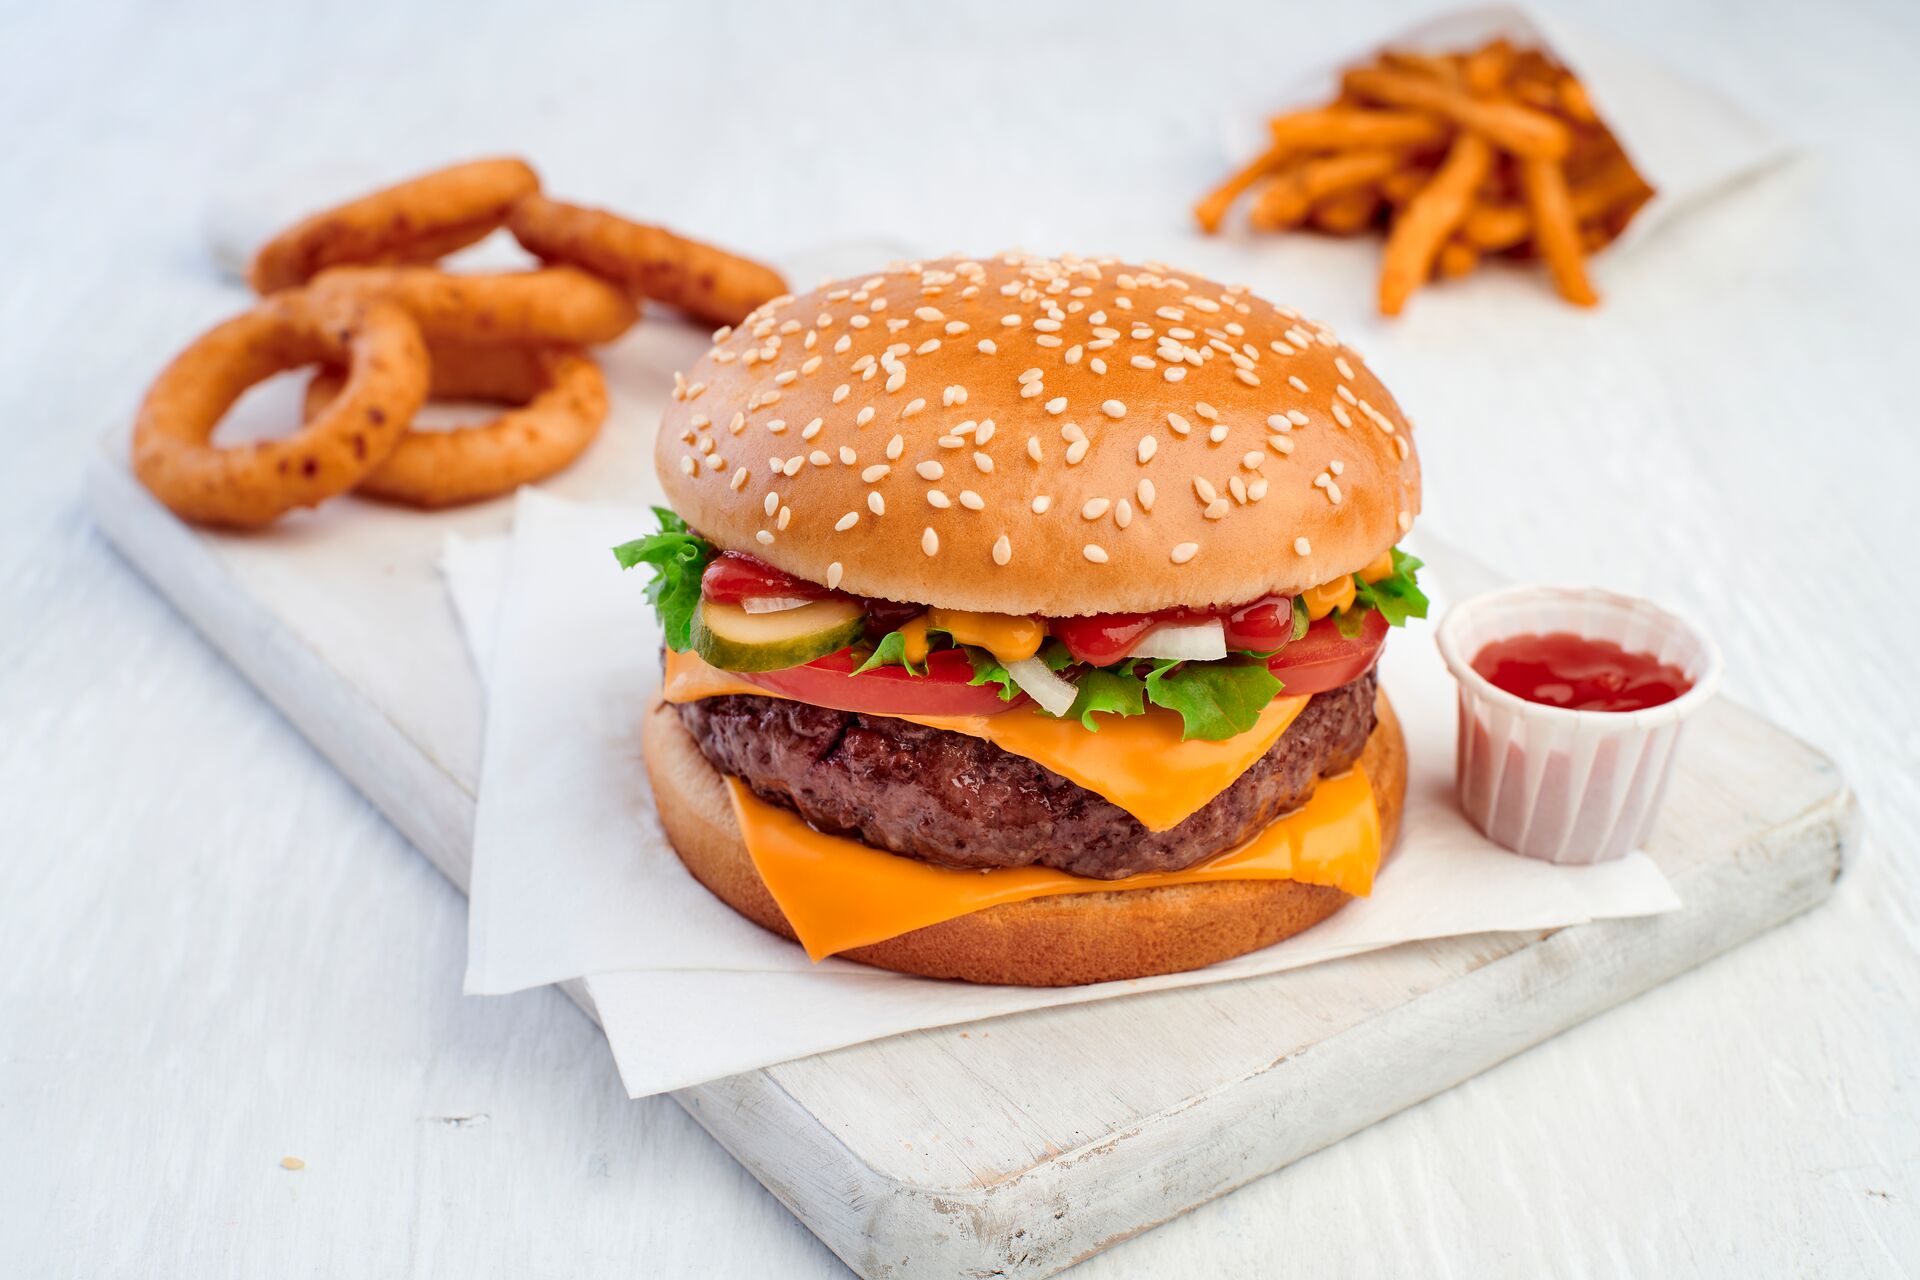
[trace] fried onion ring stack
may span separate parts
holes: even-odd
[[[535,171],[521,159],[493,157],[431,172],[307,217],[269,240],[253,258],[247,278],[263,299],[254,309],[207,332],[171,363],[151,388],[135,423],[133,468],[144,485],[183,519],[248,529],[349,491],[426,510],[494,498],[565,468],[595,440],[609,410],[605,376],[584,348],[618,340],[639,318],[643,298],[658,301],[705,323],[732,323],[786,290],[785,281],[767,267],[662,229],[545,198]],[[276,374],[316,365],[307,389],[305,423],[285,437],[232,447],[213,442],[220,420],[246,389]],[[442,271],[437,261],[507,226],[541,264],[525,270],[479,274]],[[447,430],[417,428],[414,415],[427,400],[481,401],[506,406],[494,419]]]

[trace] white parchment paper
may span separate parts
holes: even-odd
[[[796,947],[736,915],[687,875],[657,826],[640,754],[639,723],[658,686],[658,637],[639,572],[622,574],[608,548],[654,527],[645,509],[579,505],[527,489],[518,498],[513,536],[485,541],[450,540],[443,564],[489,699],[472,884],[468,992],[501,993],[585,975],[630,1093],[640,1096],[904,1031],[1037,1008],[1274,972],[1413,940],[1491,931],[1538,929],[1672,910],[1680,904],[1654,862],[1640,854],[1595,868],[1561,868],[1503,853],[1473,831],[1452,805],[1453,689],[1424,626],[1393,637],[1382,678],[1403,719],[1412,763],[1401,843],[1379,876],[1374,893],[1299,937],[1199,972],[1060,990],[977,986],[896,975],[833,959],[815,965]],[[1422,581],[1443,609],[1447,584],[1429,570]]]

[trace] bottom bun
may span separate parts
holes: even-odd
[[[1351,898],[1339,889],[1282,880],[1243,880],[1056,895],[1003,904],[841,953],[842,958],[904,973],[990,984],[1066,986],[1194,970],[1274,944],[1328,918]],[[695,878],[734,910],[770,931],[795,941],[795,932],[759,876],[742,838],[722,776],[704,758],[671,705],[655,705],[644,724],[644,753],[661,821],[678,855]],[[1380,815],[1383,857],[1397,835],[1408,775],[1404,739],[1392,707],[1382,693],[1377,700],[1378,722],[1361,755]]]

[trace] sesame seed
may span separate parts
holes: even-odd
[[[680,463],[680,468],[685,475],[692,476],[696,472],[696,464],[694,458],[690,455],[681,456]]]
[[[1104,564],[1108,562],[1107,552],[1099,545],[1090,543],[1083,546],[1083,555],[1090,562],[1097,564]]]
[[[1267,424],[1269,428],[1277,432],[1286,432],[1290,430],[1292,425],[1291,420],[1281,414],[1276,413],[1267,417]]]
[[[941,448],[955,449],[965,447],[968,443],[962,436],[949,434],[939,437],[936,442]]]
[[[1150,357],[1143,355],[1136,355],[1130,358],[1130,363],[1133,367],[1145,370],[1151,370],[1157,367],[1157,362]]]
[[[1065,460],[1070,465],[1076,465],[1083,460],[1090,446],[1090,442],[1083,438],[1072,442],[1068,447],[1065,453]]]
[[[935,530],[927,526],[923,531],[921,546],[924,554],[929,557],[935,556],[939,548],[939,539]]]
[[[1023,322],[1023,317],[1016,313],[1010,313],[1002,317],[1000,322],[1003,327],[1019,327]]]
[[[836,561],[829,564],[826,576],[826,585],[830,590],[837,589],[843,575],[843,565]]]
[[[1109,499],[1102,497],[1097,497],[1088,500],[1081,509],[1082,518],[1086,520],[1096,520],[1105,514],[1111,505]]]
[[[737,434],[744,428],[746,420],[744,412],[737,412],[729,424],[729,431],[734,434]]]
[[[1226,424],[1222,423],[1213,426],[1208,433],[1209,441],[1216,445],[1223,442],[1227,437],[1229,430]]]
[[[1311,552],[1311,546],[1309,540],[1306,536],[1300,536],[1295,539],[1293,546],[1296,553],[1301,556],[1308,556]]]
[[[729,483],[730,488],[737,491],[743,488],[749,477],[749,471],[744,466],[738,468],[733,475]]]
[[[1340,426],[1349,429],[1352,425],[1352,418],[1341,403],[1334,401],[1331,405],[1332,414]]]
[[[1002,533],[995,541],[992,548],[992,558],[997,565],[1004,566],[1010,562],[1012,555],[1011,544],[1008,535]]]
[[[973,490],[961,490],[958,496],[959,503],[967,509],[976,511],[983,510],[986,504],[983,498]]]
[[[941,344],[940,339],[928,339],[915,348],[915,354],[920,355],[930,354],[940,348]]]
[[[776,385],[788,385],[797,380],[800,374],[795,370],[786,370],[776,375],[774,381]]]
[[[1110,399],[1101,404],[1102,412],[1107,416],[1117,420],[1125,417],[1126,407],[1120,400]]]
[[[878,491],[872,491],[867,494],[867,504],[871,512],[877,516],[885,515],[885,504],[883,496]]]
[[[766,516],[773,517],[779,508],[779,494],[775,491],[769,491],[765,497],[763,504],[763,509]]]
[[[1336,356],[1334,363],[1336,368],[1343,379],[1352,380],[1355,376],[1354,371],[1344,356]]]
[[[1130,526],[1133,518],[1133,507],[1126,498],[1116,500],[1114,511],[1114,519],[1117,527],[1124,530]]]
[[[981,353],[991,355],[998,353],[996,344],[989,339],[982,339],[977,344],[977,350]]]
[[[905,384],[906,378],[905,368],[899,368],[889,376],[885,385],[886,391],[890,393],[898,391]]]
[[[1330,481],[1326,487],[1327,493],[1330,500],[1336,506],[1340,504],[1342,500],[1342,494],[1338,485]]]
[[[843,354],[850,349],[852,342],[851,335],[843,334],[836,341],[832,350],[837,354]]]
[[[862,408],[856,415],[856,425],[863,427],[872,420],[876,412],[873,406],[869,405]]]
[[[833,459],[825,450],[813,450],[807,459],[815,466],[822,467],[831,465]]]
[[[1063,357],[1064,362],[1069,365],[1077,364],[1081,359],[1085,349],[1083,345],[1077,344],[1067,349]]]
[[[1247,486],[1247,493],[1250,500],[1257,503],[1267,495],[1269,485],[1264,476],[1256,476]]]
[[[1194,408],[1196,415],[1208,421],[1214,421],[1218,419],[1218,411],[1210,404],[1206,402],[1196,402]]]
[[[1291,438],[1283,436],[1268,436],[1267,445],[1282,456],[1290,455],[1293,451],[1295,445]]]
[[[1051,399],[1046,403],[1045,408],[1048,413],[1057,415],[1065,411],[1068,406],[1068,401],[1066,397],[1060,396]],[[1040,384],[1031,384],[1037,387]]]
[[[938,321],[944,318],[943,313],[936,308],[929,306],[923,306],[915,309],[914,314],[915,318],[925,321]]]
[[[936,481],[944,477],[944,466],[937,461],[929,460],[917,464],[916,469],[917,474],[922,478],[929,481]]]
[[[1287,419],[1296,426],[1304,426],[1309,424],[1310,420],[1309,416],[1301,410],[1291,409],[1286,412]]]
[[[1196,475],[1193,479],[1193,486],[1196,493],[1203,503],[1212,503],[1217,497],[1217,491],[1213,485],[1203,477]]]
[[[1412,520],[1411,513],[1404,509],[1398,512],[1397,522],[1399,529],[1403,534],[1410,531]]]
[[[1410,446],[1404,436],[1393,436],[1399,458],[1404,461],[1409,457],[1410,451]]]
[[[1243,383],[1251,387],[1258,387],[1261,383],[1257,375],[1247,369],[1242,368],[1235,371],[1236,378]]]
[[[1104,376],[1107,371],[1107,365],[1105,361],[1099,357],[1095,357],[1089,361],[1089,367],[1095,374]]]
[[[899,418],[904,419],[912,416],[922,411],[926,406],[925,398],[916,398],[905,405],[899,413]]]
[[[757,531],[755,536],[757,541],[763,545],[771,545],[775,539],[775,535],[770,531],[763,529]]]
[[[1194,542],[1182,542],[1174,546],[1170,552],[1170,560],[1176,564],[1185,564],[1192,560],[1199,550],[1199,544]]]
[[[1045,514],[1050,509],[1052,500],[1049,495],[1039,495],[1031,500],[1030,508],[1034,514]]]
[[[1143,466],[1152,460],[1157,448],[1157,438],[1151,435],[1146,435],[1141,438],[1137,446],[1137,460]]]
[[[862,482],[870,484],[876,483],[890,473],[891,467],[884,463],[878,463],[864,469],[861,474]]]
[[[1044,394],[1044,385],[1038,381],[1023,384],[1020,394],[1022,398],[1034,398]]]
[[[1357,406],[1358,400],[1351,388],[1343,384],[1336,387],[1337,394],[1349,404]]]
[[[784,432],[787,424],[784,419],[776,418],[768,420],[764,425],[766,429],[773,434],[780,434]]]
[[[1265,454],[1257,451],[1249,451],[1243,455],[1241,462],[1243,468],[1251,470],[1260,468],[1263,464]]]
[[[975,451],[972,456],[976,468],[983,473],[991,473],[993,469],[993,461],[991,457],[983,452]]]
[[[1307,383],[1297,375],[1290,375],[1288,379],[1289,385],[1299,392],[1304,394],[1309,392],[1310,389]]]
[[[1052,348],[1063,346],[1063,340],[1056,335],[1048,334],[1041,334],[1035,337],[1036,345]]]
[[[849,511],[839,518],[834,527],[837,532],[844,532],[849,530],[857,524],[860,517],[858,511]]]
[[[1145,511],[1151,511],[1156,497],[1156,492],[1151,480],[1143,477],[1139,482],[1136,489],[1136,498],[1141,509]]]
[[[1191,428],[1189,423],[1181,414],[1170,412],[1166,415],[1169,426],[1178,435],[1185,436],[1189,433]]]
[[[944,331],[948,336],[957,336],[962,335],[969,331],[970,327],[966,322],[958,321],[950,321],[945,324]]]
[[[1244,505],[1247,501],[1247,490],[1244,482],[1239,475],[1232,475],[1228,481],[1229,490],[1235,502]]]
[[[1222,519],[1231,509],[1231,504],[1227,498],[1219,497],[1210,502],[1202,513],[1207,519],[1214,520]]]
[[[851,466],[857,464],[857,452],[848,446],[843,445],[838,448],[839,459],[842,464]]]
[[[791,507],[783,506],[779,509],[777,521],[777,528],[783,531],[787,528],[790,522],[792,514]]]
[[[1057,319],[1043,318],[1034,321],[1032,326],[1035,330],[1046,333],[1057,332],[1061,327],[1061,323]]]

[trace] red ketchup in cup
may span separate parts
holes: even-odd
[[[1453,608],[1437,630],[1437,643],[1460,688],[1455,785],[1462,811],[1488,838],[1515,852],[1554,863],[1585,864],[1621,857],[1645,841],[1659,807],[1683,720],[1712,697],[1721,659],[1709,639],[1680,619],[1644,601],[1599,590],[1522,587],[1476,597]]]
[[[1472,660],[1472,668],[1496,687],[1533,703],[1581,711],[1632,712],[1673,702],[1692,686],[1682,670],[1649,654],[1630,651],[1611,641],[1590,639],[1567,631],[1544,634],[1526,634],[1495,640],[1481,647]]]

